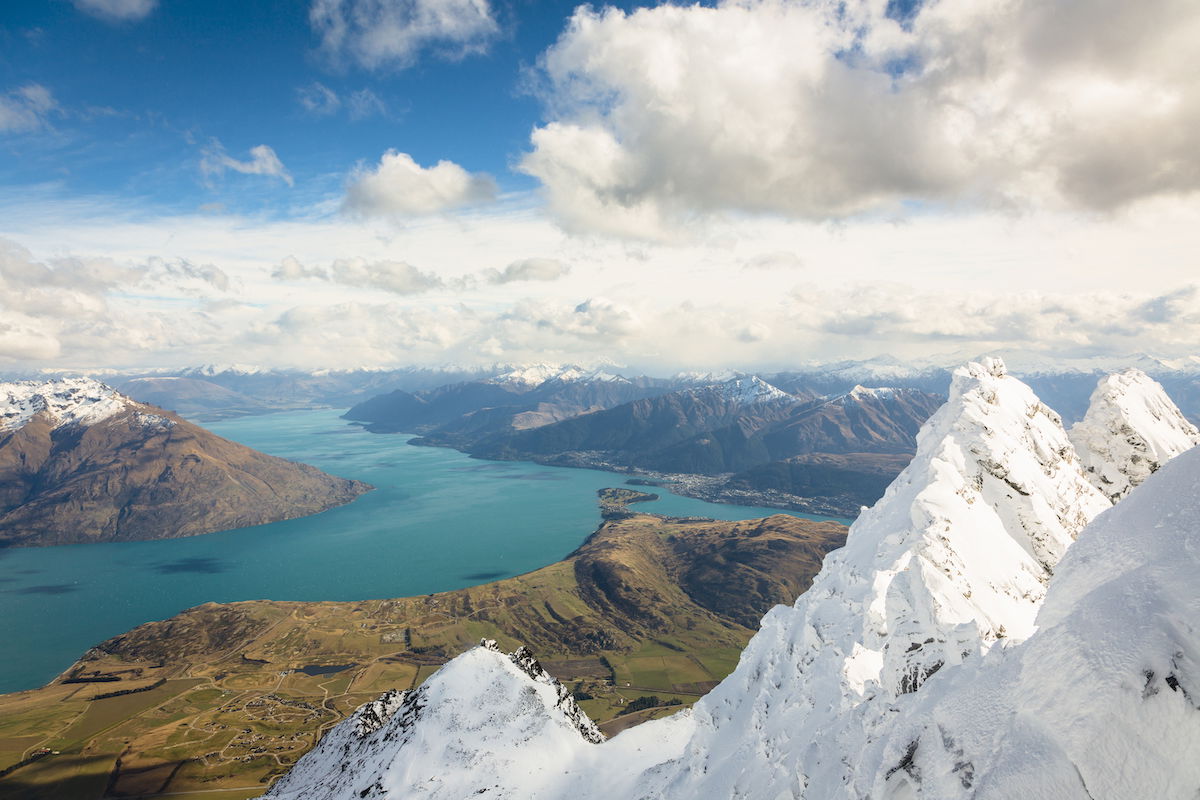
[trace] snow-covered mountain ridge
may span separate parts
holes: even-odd
[[[136,405],[133,401],[101,382],[88,378],[65,378],[46,381],[24,381],[0,383],[0,432],[20,429],[39,413],[45,413],[54,428],[75,424],[90,425],[95,424]]]
[[[1186,420],[1159,385],[1138,369],[1130,369],[1101,379],[1093,394],[1085,417],[1072,428],[1069,434],[1089,477],[1098,488],[1114,501],[1122,497],[1172,458],[1200,443],[1200,430]]]
[[[408,797],[611,798],[771,798],[1020,796],[1136,797],[1128,791],[1151,767],[1169,772],[1152,796],[1195,798],[1194,764],[1168,768],[1155,756],[1135,765],[1115,757],[1117,746],[1130,742],[1144,750],[1163,736],[1184,736],[1165,749],[1179,760],[1200,741],[1198,604],[1194,578],[1200,557],[1200,509],[1195,488],[1168,503],[1158,495],[1200,484],[1200,457],[1190,454],[1177,469],[1166,468],[1096,527],[1100,533],[1060,566],[1077,535],[1112,504],[1088,479],[1058,417],[996,359],[956,370],[949,400],[921,429],[916,456],[879,502],[853,524],[846,547],[829,555],[811,588],[792,605],[769,611],[734,672],[689,712],[642,725],[597,746],[576,735],[543,742],[544,720],[521,746],[507,724],[478,727],[461,736],[452,709],[434,709],[432,695],[469,707],[489,707],[494,695],[508,698],[504,719],[526,720],[513,686],[500,685],[481,648],[459,657],[427,682],[431,699],[416,727],[423,742],[439,738],[445,714],[454,737],[453,759],[427,746],[382,739],[367,759],[349,763],[323,746],[304,758],[270,796],[294,798]],[[1133,450],[1109,449],[1132,485],[1149,475],[1131,468]],[[1136,383],[1125,391],[1125,408],[1154,398],[1153,385]],[[297,794],[300,786],[315,791],[349,773],[340,792]],[[1134,433],[1149,420],[1131,413],[1123,418]],[[1177,437],[1148,430],[1145,440],[1180,442]],[[1145,634],[1128,635],[1146,612],[1150,623]],[[1079,786],[1112,788],[1111,793],[1081,794]],[[1084,733],[1071,732],[1072,720],[1084,720]],[[1099,630],[1107,614],[1119,627]],[[1084,753],[1089,735],[1101,745]]]

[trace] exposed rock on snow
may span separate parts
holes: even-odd
[[[45,414],[53,428],[75,424],[92,425],[116,414],[133,405],[132,401],[101,382],[88,378],[65,378],[46,381],[24,381],[0,383],[0,431],[13,431],[21,428],[39,413]]]
[[[1101,378],[1091,398],[1085,417],[1070,430],[1070,437],[1090,480],[1113,501],[1122,497],[1170,459],[1200,443],[1200,431],[1187,420],[1158,383],[1136,368]]]
[[[852,525],[846,547],[829,555],[811,588],[792,605],[769,611],[734,672],[690,711],[638,726],[597,747],[559,707],[551,684],[485,646],[457,658],[403,702],[420,706],[415,724],[400,712],[376,733],[370,753],[349,760],[322,744],[273,789],[271,797],[341,800],[358,796],[462,798],[472,793],[509,798],[743,798],[748,799],[1028,797],[1105,798],[1167,797],[1193,800],[1200,781],[1200,599],[1200,449],[1167,468],[1073,541],[1111,503],[1086,477],[1058,417],[994,358],[956,370],[949,400],[921,429],[916,456],[879,502]],[[1092,443],[1103,444],[1106,431],[1158,441],[1144,419],[1128,413],[1128,429],[1097,428]],[[522,692],[541,693],[524,705]]]

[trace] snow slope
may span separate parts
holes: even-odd
[[[1088,527],[1061,562],[1038,620],[1039,630],[1026,642],[932,680],[880,739],[859,756],[855,784],[846,795],[879,798],[1053,798],[1057,800],[1193,800],[1200,791],[1200,541],[1200,449],[1177,458]]]
[[[1122,497],[1170,459],[1200,443],[1200,431],[1186,419],[1159,384],[1137,369],[1131,369],[1101,378],[1091,397],[1089,407],[1083,419],[1070,429],[1070,437],[1090,478],[1098,488],[1114,501]]]
[[[55,428],[73,424],[93,425],[137,404],[104,384],[89,378],[64,378],[46,381],[24,381],[0,383],[0,431],[13,431],[21,428],[39,413],[44,413]]]
[[[274,789],[272,798],[340,800],[363,797],[514,798],[748,798],[768,800],[880,797],[1180,797],[1194,800],[1200,779],[1200,684],[1196,563],[1200,556],[1200,455],[1189,454],[1100,519],[1060,565],[1076,535],[1112,504],[1087,480],[1057,415],[993,358],[956,370],[949,400],[923,427],[914,459],[877,504],[852,525],[846,547],[828,556],[812,587],[791,606],[769,611],[734,672],[690,711],[638,726],[600,745],[592,744],[554,712],[550,696],[524,705],[516,699],[535,690],[493,650],[476,649],[454,660],[426,683],[417,725],[391,722],[371,737],[364,753],[342,757],[324,742]]]

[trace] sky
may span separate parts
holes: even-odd
[[[1200,352],[1200,82],[1194,77],[1200,8],[1193,0],[748,0],[690,5],[576,5],[545,0],[26,0],[0,9],[0,370],[169,367],[232,362],[307,369],[546,361],[619,365],[643,370],[773,368],[885,354],[920,360],[1010,350],[1067,358],[1146,352],[1169,358]]]

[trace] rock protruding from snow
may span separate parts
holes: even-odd
[[[40,413],[47,416],[52,426],[56,428],[74,424],[91,425],[115,415],[133,405],[133,401],[101,382],[88,378],[65,378],[46,381],[24,381],[0,383],[0,431],[18,430]]]
[[[1059,565],[1038,620],[1038,631],[1019,647],[1006,648],[931,682],[863,752],[856,754],[855,782],[839,796],[916,800],[967,797],[986,799],[1017,798],[1194,800],[1200,783],[1200,575],[1200,450],[1192,450],[1167,465],[1121,503],[1088,526]]]
[[[555,707],[563,713],[579,732],[584,739],[595,744],[605,741],[606,737],[578,706],[570,690],[545,670],[527,647],[521,646],[508,656],[515,665],[532,680],[553,687],[557,696]],[[479,645],[500,653],[499,647],[494,640],[485,639]]]
[[[1131,369],[1101,378],[1091,397],[1085,417],[1071,429],[1070,436],[1090,480],[1113,501],[1118,500],[1172,458],[1200,443],[1200,431],[1187,420],[1158,383],[1139,370]]]
[[[450,661],[416,690],[381,697],[338,725],[273,786],[267,797],[291,800],[332,800],[336,798],[462,798],[481,794],[492,797],[539,797],[547,787],[561,785],[565,766],[605,737],[578,707],[564,686],[547,673],[525,647],[507,656],[492,641],[484,640],[481,645]],[[504,788],[515,784],[521,788],[514,793]]]
[[[389,690],[376,699],[360,706],[352,717],[352,727],[357,737],[362,738],[380,729],[394,714],[403,704],[408,691]]]

